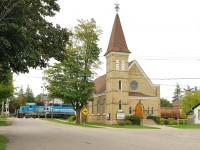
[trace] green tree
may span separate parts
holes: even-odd
[[[80,112],[84,105],[86,105],[91,96],[94,91],[94,86],[93,77],[95,68],[99,67],[99,55],[101,50],[98,46],[97,43],[99,39],[99,35],[103,32],[97,27],[94,19],[89,20],[78,20],[78,25],[74,29],[73,36],[71,40],[71,44],[66,49],[66,53],[67,55],[65,60],[52,66],[47,70],[45,71],[46,77],[44,77],[48,84],[47,89],[49,92],[50,96],[54,97],[58,97],[64,99],[65,103],[71,103],[74,108],[76,112],[76,123],[80,123]]]
[[[177,100],[181,100],[182,96],[182,90],[179,85],[177,82],[177,84],[174,92],[173,101],[172,99],[173,102]]]
[[[3,0],[5,1],[1,2],[2,5],[0,7],[0,21],[8,15],[13,9],[15,7],[21,2],[23,1],[21,0]]]
[[[32,90],[29,86],[29,84],[26,89],[25,95],[24,93],[27,103],[28,102],[35,102],[34,94],[33,94]]]
[[[19,92],[18,90],[15,94],[15,98],[14,96],[10,102],[9,107],[9,109],[10,113],[14,113],[15,111],[15,109],[19,109],[21,105],[22,106],[25,106],[27,101],[27,99],[25,95],[25,93],[22,86],[21,88],[20,86]]]
[[[13,81],[13,74],[9,69],[5,74],[1,75],[0,80],[0,102],[4,100],[9,97],[12,97],[13,95],[14,90]]]
[[[166,99],[162,98],[160,100],[160,106],[163,107],[173,107],[172,103],[170,103],[170,101]]]
[[[199,103],[200,103],[200,90],[196,90],[198,91],[188,92],[183,96],[182,101],[182,108],[185,113],[189,112],[192,108],[193,107]]]
[[[49,17],[53,17],[60,9],[59,5],[57,4],[57,0],[1,0],[0,5],[1,9],[0,12],[2,16],[0,22],[0,76],[8,71],[6,70],[11,70],[16,73],[23,72],[21,73],[29,72],[28,68],[31,67],[35,68],[38,67],[46,67],[48,62],[50,58],[54,58],[57,60],[61,60],[64,58],[66,45],[69,35],[66,29],[62,28],[58,25],[54,26],[52,23],[48,22]]]

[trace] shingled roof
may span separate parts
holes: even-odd
[[[95,85],[96,93],[104,93],[106,90],[106,75],[102,75],[104,76],[101,76],[94,80]]]
[[[108,45],[107,52],[104,54],[106,55],[111,52],[116,52],[131,53],[128,48],[126,42],[125,38],[121,24],[120,19],[118,14],[116,14],[115,19],[112,30],[109,43]]]

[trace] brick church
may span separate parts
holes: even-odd
[[[87,116],[87,121],[90,122],[102,123],[111,124],[116,124],[118,120],[122,120],[127,115],[138,115],[143,118],[145,118],[150,115],[160,116],[160,85],[154,85],[145,73],[141,67],[136,60],[128,61],[129,55],[131,52],[128,48],[125,38],[120,20],[119,14],[117,12],[114,22],[107,50],[104,56],[106,57],[106,74],[94,80],[95,84],[96,91],[93,95],[92,101],[89,102],[88,107],[89,113]]]

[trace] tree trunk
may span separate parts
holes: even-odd
[[[76,109],[76,123],[79,124],[80,124],[80,113],[81,109],[77,108],[79,109]]]

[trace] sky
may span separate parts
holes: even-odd
[[[114,8],[115,2],[119,3],[120,10],[118,12],[128,47],[131,52],[129,57],[129,61],[136,59],[144,71],[153,83],[160,85],[160,90],[161,98],[172,100],[174,90],[177,83],[184,89],[187,85],[200,88],[200,18],[200,0],[116,0],[57,0],[61,8],[60,12],[53,18],[46,18],[51,22],[58,24],[69,29],[77,25],[77,19],[89,19],[94,18],[98,26],[102,29],[103,33],[100,37],[99,46],[103,49],[100,55],[100,59],[102,62],[101,69],[96,70],[98,76],[105,74],[106,70],[105,57],[103,56],[106,52],[116,12]],[[41,88],[43,84],[42,77],[42,70],[38,70],[30,69],[30,74],[24,74],[14,75],[14,83],[15,87],[19,87],[23,86],[24,90],[29,85],[35,96],[40,93],[46,92]]]

